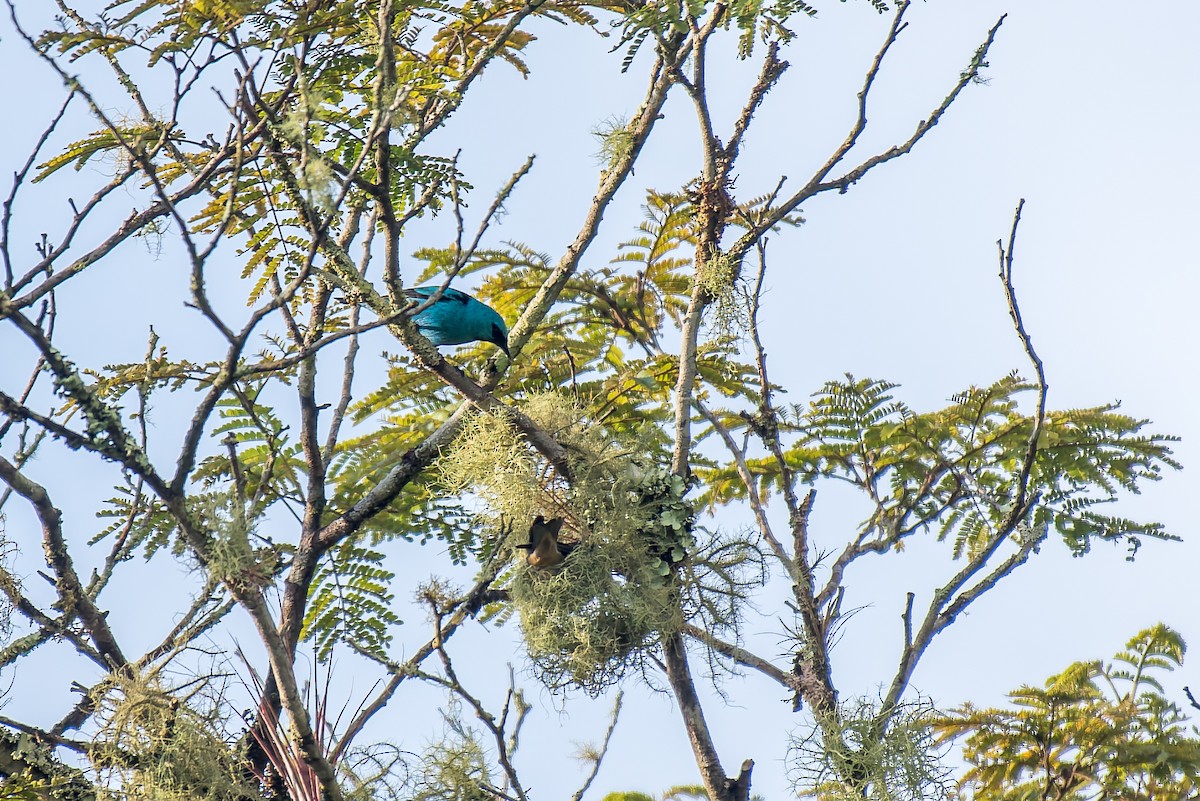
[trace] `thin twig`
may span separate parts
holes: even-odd
[[[757,240],[804,202],[819,194],[832,190],[845,191],[874,168],[905,155],[932,130],[966,87],[978,79],[980,71],[986,64],[986,57],[1006,16],[1002,15],[991,29],[950,92],[930,114],[918,124],[915,131],[907,140],[861,162],[838,177],[828,178],[829,174],[848,154],[857,142],[866,125],[866,110],[868,96],[885,56],[906,24],[901,22],[904,13],[910,4],[906,1],[898,5],[892,26],[866,77],[859,98],[858,114],[845,141],[813,175],[806,184],[747,231],[728,250],[732,258],[739,259],[752,248]]]
[[[975,601],[1027,560],[1045,538],[1046,532],[1031,532],[1021,538],[1016,550],[972,585],[966,586],[988,565],[995,554],[1019,529],[1039,499],[1037,494],[1030,495],[1029,486],[1044,423],[1048,386],[1045,379],[1043,363],[1035,351],[1021,315],[1012,278],[1013,258],[1017,231],[1024,204],[1023,198],[1017,205],[1006,249],[1003,240],[997,241],[1000,267],[999,274],[1014,327],[1037,376],[1037,409],[1015,484],[1012,504],[990,539],[948,582],[934,592],[922,623],[902,653],[900,663],[884,701],[884,708],[889,709],[897,703],[906,688],[918,661],[934,637],[950,625]]]
[[[761,673],[791,691],[802,693],[805,689],[803,683],[793,674],[779,668],[767,660],[739,646],[723,641],[703,629],[692,624],[684,624],[683,631],[688,635],[737,663]]]
[[[402,664],[383,662],[392,676],[373,700],[364,705],[348,725],[345,732],[330,753],[330,761],[336,762],[374,715],[386,707],[403,681],[407,678],[414,676],[423,662],[436,651],[439,642],[446,643],[477,608],[475,601],[488,591],[507,561],[495,558],[484,569],[470,590],[450,606],[454,611],[443,619],[434,637],[420,647]]]
[[[468,704],[474,712],[476,717],[492,735],[496,748],[496,758],[505,774],[508,784],[513,790],[520,801],[529,801],[512,762],[503,722],[498,723],[495,717],[485,709],[481,701],[467,690],[457,675],[441,634],[441,615],[435,617],[438,632],[434,639],[436,651],[442,663],[445,678],[434,676],[423,672],[418,674],[424,679],[444,686]]]
[[[592,768],[582,785],[571,797],[571,801],[580,801],[592,784],[608,751],[610,743],[618,722],[623,702],[623,692],[619,691],[616,696],[610,716],[610,722],[602,741],[601,747],[593,758],[589,758],[592,763]]]

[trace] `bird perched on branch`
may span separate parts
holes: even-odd
[[[446,288],[439,299],[427,308],[413,315],[412,320],[420,333],[436,345],[453,345],[476,341],[488,342],[498,345],[508,356],[507,328],[504,320],[495,310],[465,293],[453,288]],[[435,285],[405,289],[405,294],[419,304],[424,303],[432,297],[438,289]]]
[[[530,526],[528,543],[518,544],[516,547],[527,551],[526,560],[529,565],[540,568],[548,568],[561,564],[564,560],[576,547],[578,543],[566,543],[559,541],[558,534],[564,522],[562,518],[555,518],[547,522],[542,515],[538,515]]]

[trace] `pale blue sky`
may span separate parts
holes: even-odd
[[[1156,430],[1184,436],[1176,454],[1190,467],[1121,506],[1129,516],[1161,520],[1188,540],[1175,544],[1148,543],[1134,564],[1120,548],[1100,547],[1086,559],[1072,559],[1056,541],[934,642],[912,685],[947,706],[969,699],[992,704],[1017,684],[1037,682],[1073,660],[1108,656],[1136,631],[1161,619],[1197,641],[1196,464],[1199,324],[1194,309],[1200,290],[1196,249],[1200,82],[1194,44],[1200,5],[998,2],[917,4],[875,87],[861,157],[903,138],[939,102],[999,14],[1010,14],[989,57],[988,85],[971,87],[912,155],[876,170],[844,196],[825,195],[804,207],[806,227],[774,237],[766,316],[773,375],[798,403],[824,381],[847,371],[897,381],[899,396],[918,409],[941,405],[955,391],[1028,367],[1008,321],[996,273],[996,239],[1007,235],[1017,198],[1027,199],[1016,257],[1016,281],[1029,329],[1047,368],[1051,407],[1073,407],[1120,399],[1129,415],[1153,418]],[[529,48],[530,80],[496,65],[437,143],[463,149],[462,166],[478,188],[473,210],[532,152],[539,158],[491,240],[514,239],[555,255],[573,237],[595,186],[595,125],[635,110],[644,88],[636,68],[624,76],[603,41],[544,24],[545,38]],[[828,4],[816,21],[798,23],[799,39],[784,55],[793,66],[768,97],[748,140],[736,187],[741,198],[768,192],[780,171],[800,183],[844,137],[853,119],[855,95],[888,23],[861,3]],[[91,366],[142,357],[147,319],[183,348],[203,349],[204,329],[176,300],[186,278],[172,263],[169,245],[162,256],[126,248],[127,260],[63,293],[63,307],[83,312],[90,322],[61,330],[62,350]],[[891,677],[905,591],[920,591],[946,572],[940,549],[917,545],[850,577],[846,606],[861,607],[833,655],[844,696],[872,693]],[[616,789],[655,791],[696,776],[681,723],[670,699],[628,682],[628,713],[591,797]],[[798,723],[781,689],[751,675],[726,682],[729,703],[713,698],[707,709],[728,772],[748,757],[756,758],[755,789],[769,798],[784,798],[784,734]],[[600,265],[637,224],[644,188],[675,189],[696,172],[691,109],[676,96],[585,264]],[[562,756],[602,732],[607,702],[575,698],[565,705],[526,680],[537,706],[518,760],[537,799],[564,798],[578,782],[575,770],[531,768],[537,747]],[[27,55],[5,21],[0,26],[0,66],[9,121],[0,131],[0,173],[12,174],[60,94],[56,79]],[[146,619],[172,607],[156,600],[187,589],[175,570],[159,562],[135,569],[144,579],[128,608],[112,608],[112,621],[129,636],[155,640],[166,622]],[[37,681],[20,670],[4,715],[61,714],[58,687],[91,674],[66,671],[48,653]],[[416,749],[436,728],[432,711],[440,696],[423,693],[381,715],[378,729]],[[57,497],[80,544],[97,529],[89,513],[112,477],[91,462],[71,497]],[[477,654],[481,677],[505,659],[524,664],[512,637],[473,627],[453,644],[464,665]],[[726,129],[757,67],[729,62],[709,69]],[[859,510],[829,491],[818,498],[813,537],[834,547]],[[781,586],[761,603],[761,632],[747,641],[766,657],[780,652]],[[23,210],[28,239],[62,224],[61,197],[32,194],[47,206]],[[36,584],[37,541],[13,509],[6,527],[25,549],[21,563]],[[418,565],[407,548],[400,583],[447,570],[436,547]],[[408,609],[397,639],[410,650],[425,638],[421,614]],[[146,300],[146,316],[114,314],[131,290]],[[431,226],[412,229],[410,251],[445,235]],[[16,335],[0,327],[0,384],[13,382],[2,355]],[[1184,668],[1166,688],[1178,699],[1195,670]],[[48,474],[67,463],[49,455],[40,462]],[[373,678],[363,673],[352,692],[364,694]],[[41,1],[18,0],[26,19]],[[740,512],[709,522],[739,526]],[[395,349],[379,334],[367,347]]]

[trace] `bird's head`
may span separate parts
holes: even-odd
[[[511,355],[508,348],[507,329],[503,319],[499,314],[493,311],[495,319],[491,322],[490,329],[490,334],[485,340],[498,346],[511,360]]]

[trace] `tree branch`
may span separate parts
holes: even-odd
[[[62,626],[69,625],[70,619],[76,616],[82,621],[99,653],[112,669],[123,668],[127,662],[107,621],[107,615],[99,610],[79,579],[62,533],[62,519],[60,511],[54,506],[45,488],[24,476],[11,462],[0,455],[0,478],[32,506],[42,526],[43,542],[47,563],[54,572],[60,607],[64,616]]]
[[[718,653],[738,663],[761,673],[787,689],[797,693],[803,693],[805,689],[804,684],[797,676],[777,667],[767,660],[739,646],[723,641],[706,631],[692,624],[685,624],[683,628],[684,633],[708,646]]]
[[[610,722],[602,741],[601,747],[594,757],[589,759],[592,763],[592,769],[580,787],[571,797],[571,801],[581,801],[584,795],[590,787],[594,780],[608,751],[610,743],[619,719],[623,701],[623,691],[618,691],[615,699],[610,717]]]
[[[965,87],[977,80],[993,41],[1006,16],[1002,16],[989,31],[983,43],[976,51],[970,63],[950,92],[925,120],[921,121],[912,135],[904,142],[863,161],[837,178],[828,179],[828,175],[848,154],[867,125],[866,110],[868,96],[886,54],[907,24],[901,21],[910,3],[906,0],[898,5],[891,29],[867,75],[859,95],[858,114],[847,138],[809,180],[805,185],[744,233],[729,249],[730,256],[740,260],[759,239],[803,203],[817,195],[835,189],[843,192],[877,166],[907,154],[927,134],[934,128]]]
[[[971,579],[983,570],[1002,545],[1016,533],[1038,501],[1038,496],[1029,494],[1030,477],[1037,458],[1039,441],[1044,424],[1048,388],[1041,359],[1037,355],[1023,322],[1012,281],[1012,269],[1017,230],[1024,203],[1022,199],[1016,208],[1006,250],[1002,241],[998,242],[1001,281],[1014,327],[1037,376],[1037,411],[1015,484],[1012,504],[989,541],[949,582],[935,591],[920,627],[902,653],[900,663],[884,701],[883,710],[888,710],[896,705],[906,688],[917,663],[934,637],[950,625],[966,608],[1027,560],[1045,538],[1046,532],[1029,532],[1021,538],[1016,551],[970,588],[963,589]],[[911,627],[911,615],[906,612],[906,626]]]

